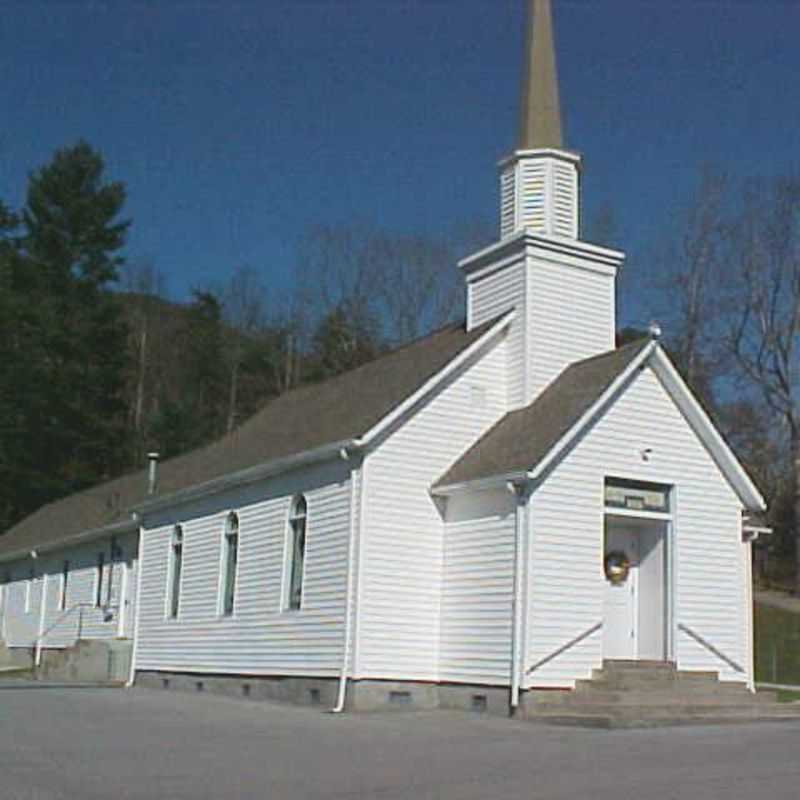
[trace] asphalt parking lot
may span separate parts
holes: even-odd
[[[553,728],[478,715],[433,712],[334,716],[314,710],[201,695],[142,690],[2,688],[0,695],[0,799],[5,800],[75,800],[136,798],[182,800],[345,798],[480,800],[503,798],[635,800],[750,800],[763,794],[771,800],[800,797],[800,723],[606,732]]]

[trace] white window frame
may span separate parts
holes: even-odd
[[[241,535],[242,527],[240,514],[234,510],[230,510],[225,515],[222,528],[222,533],[220,553],[218,597],[218,617],[228,619],[237,617],[237,612],[236,596],[239,585],[239,575],[241,559]],[[236,538],[237,542],[236,555],[236,563],[234,571],[231,611],[226,613],[225,603],[227,591],[227,577],[229,569],[229,523],[232,518],[236,519],[237,529]]]
[[[178,522],[172,528],[169,542],[167,578],[165,593],[165,620],[177,620],[180,615],[180,609],[184,578],[184,570],[183,566],[186,535],[184,526]],[[175,549],[176,537],[179,533],[181,538],[181,569],[177,589],[177,601],[175,613],[173,614],[174,599],[173,594],[175,590],[174,573],[176,566]]]
[[[298,493],[291,498],[286,519],[285,530],[284,562],[283,575],[283,590],[281,594],[281,610],[285,613],[295,614],[303,610],[303,600],[305,592],[308,548],[309,518],[309,505],[307,496],[303,493]],[[303,565],[300,577],[301,590],[299,607],[291,607],[292,577],[294,562],[294,540],[295,532],[293,521],[300,518],[296,511],[297,507],[301,500],[305,503],[305,512],[303,516],[305,521],[304,534]]]

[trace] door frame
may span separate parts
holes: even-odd
[[[677,548],[675,538],[674,509],[676,501],[674,486],[670,494],[672,512],[659,512],[618,508],[604,508],[603,527],[603,552],[605,547],[605,533],[608,523],[615,517],[642,521],[663,523],[664,549],[664,566],[662,582],[663,600],[663,632],[665,660],[672,662],[676,661],[675,649],[676,635],[676,625],[675,602],[677,585],[675,563],[676,565]],[[634,659],[639,660],[639,594],[641,589],[639,578],[639,566],[637,565],[635,578],[636,601],[634,607],[634,622],[637,634],[635,638]]]

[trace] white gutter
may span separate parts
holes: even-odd
[[[345,706],[349,664],[351,653],[351,636],[353,611],[354,563],[355,549],[358,529],[357,516],[360,512],[356,485],[361,472],[361,467],[355,462],[353,454],[343,450],[342,458],[350,462],[350,509],[345,599],[345,617],[342,665],[339,683],[337,702],[331,713],[339,713],[343,711]]]
[[[98,538],[123,533],[137,526],[131,519],[120,522],[72,535],[60,540],[35,546],[36,553],[43,553],[60,550],[67,546]],[[0,563],[29,558],[31,552],[30,547],[0,555]]]
[[[448,496],[467,491],[474,492],[502,488],[510,483],[525,482],[528,478],[528,472],[523,470],[493,475],[485,478],[431,487],[430,493],[435,496]]]
[[[211,480],[169,493],[151,497],[134,506],[134,510],[142,514],[177,504],[188,502],[208,495],[253,482],[315,462],[338,456],[343,448],[350,450],[358,446],[358,441],[347,439],[281,458],[271,460],[250,468],[218,477]]]
[[[367,445],[416,405],[444,380],[456,371],[500,331],[508,327],[514,318],[516,312],[512,310],[500,318],[495,324],[455,358],[448,362],[443,368],[424,383],[421,387],[375,425],[362,436],[355,440],[355,444],[360,447]]]
[[[136,666],[140,635],[139,636],[141,609],[141,592],[143,568],[144,544],[144,528],[140,525],[139,530],[138,557],[136,564],[137,571],[136,582],[135,611],[133,637],[133,644],[129,675],[125,687],[129,688],[133,686],[135,680]]]

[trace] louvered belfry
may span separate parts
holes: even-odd
[[[550,0],[529,0],[529,7],[520,110],[520,125],[517,150],[500,164],[501,224],[501,237],[505,238],[525,229],[544,235],[577,239],[579,234],[579,155],[563,149],[560,109]]]

